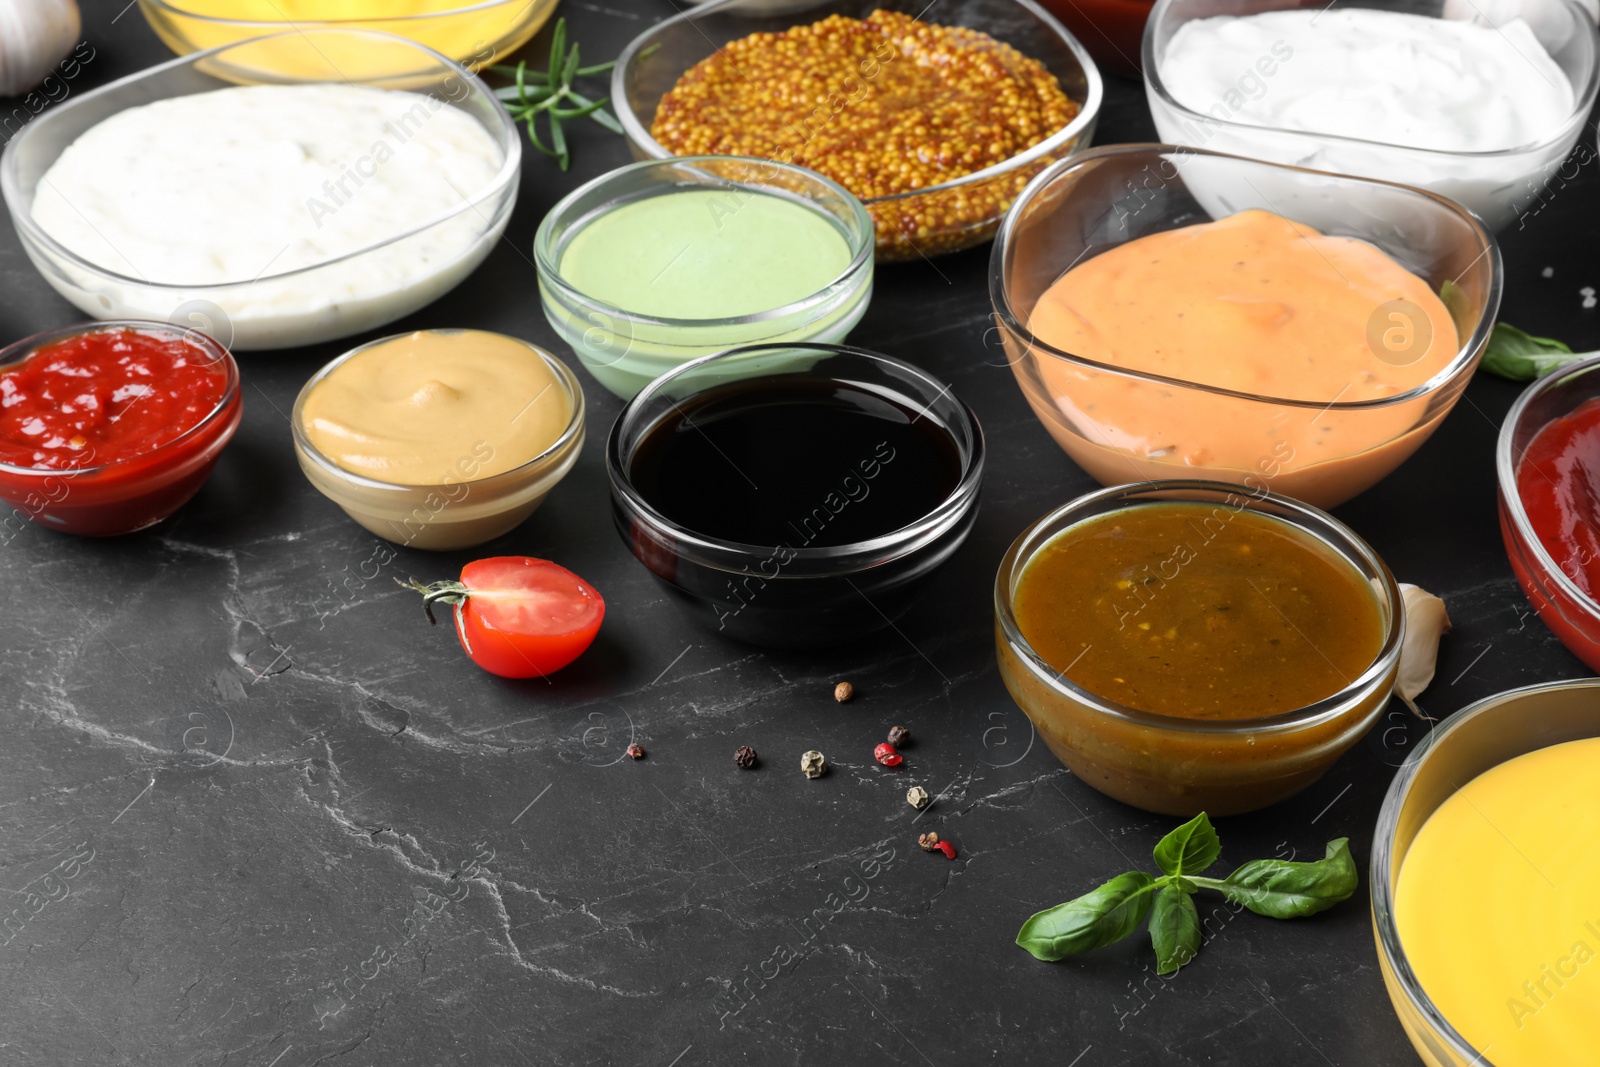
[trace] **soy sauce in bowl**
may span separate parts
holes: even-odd
[[[614,427],[608,449],[616,521],[630,548],[696,617],[729,636],[767,646],[808,647],[843,642],[885,627],[911,604],[915,583],[948,557],[971,530],[982,466],[982,434],[969,409],[938,382],[909,364],[867,351],[824,345],[768,345],[737,349],[698,361],[660,379],[632,401]]]

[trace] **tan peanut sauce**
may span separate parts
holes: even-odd
[[[465,330],[419,332],[387,340],[350,357],[311,389],[302,404],[301,424],[312,446],[333,464],[347,471],[388,483],[418,486],[490,477],[517,468],[543,453],[560,438],[573,417],[573,402],[565,387],[539,353],[512,338],[488,332]]]

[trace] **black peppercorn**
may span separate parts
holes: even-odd
[[[741,769],[751,769],[757,763],[757,752],[749,746],[739,746],[734,755],[734,761]]]
[[[898,747],[904,746],[909,740],[910,735],[908,730],[902,726],[897,725],[890,728],[887,737],[888,742]]]

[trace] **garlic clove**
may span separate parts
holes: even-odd
[[[81,19],[76,0],[0,0],[0,98],[22,95],[40,84],[80,38]]]
[[[1443,600],[1414,585],[1401,583],[1399,587],[1403,601],[1405,621],[1405,633],[1401,648],[1395,692],[1417,716],[1431,722],[1433,718],[1422,711],[1414,700],[1434,679],[1441,635],[1453,628]]]

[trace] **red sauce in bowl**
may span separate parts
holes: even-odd
[[[227,368],[211,353],[184,336],[156,334],[125,328],[84,333],[40,347],[16,365],[0,371],[0,464],[44,470],[73,470],[125,460],[149,453],[194,428],[216,408],[228,388]]]
[[[11,506],[9,516],[0,511],[0,541],[24,527],[24,519],[63,532],[101,537],[132,532],[165,519],[197,492],[241,422],[238,368],[225,348],[203,335],[163,323],[127,321],[76,326],[23,340],[0,351],[0,499]]]
[[[1593,600],[1600,601],[1600,398],[1588,400],[1568,414],[1545,425],[1531,441],[1517,469],[1517,489],[1528,519],[1541,543],[1563,573]]]

